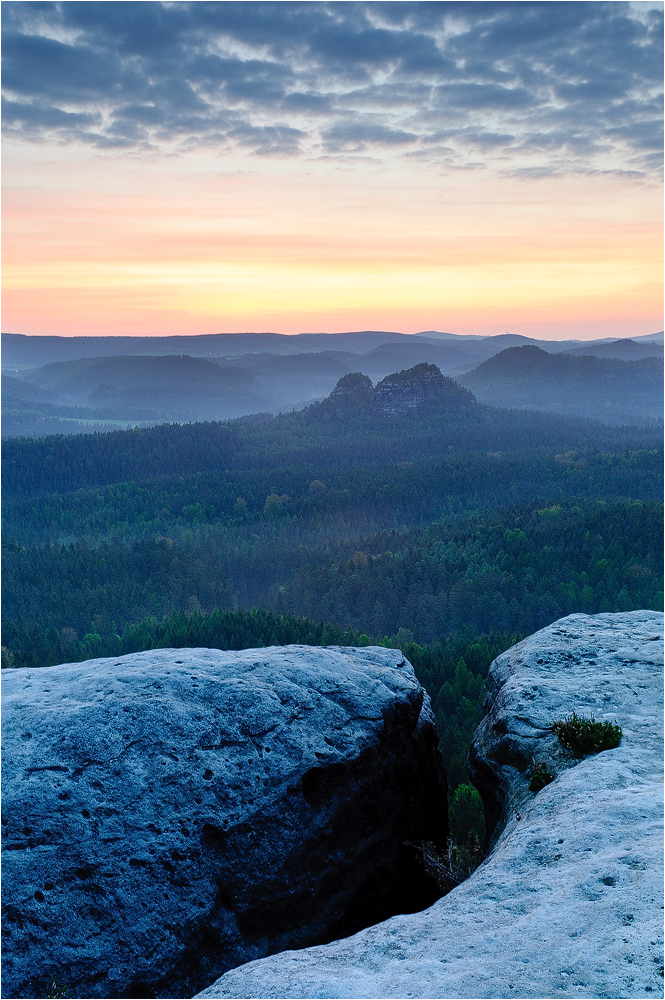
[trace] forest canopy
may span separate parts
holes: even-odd
[[[482,711],[483,681],[492,658],[516,641],[566,614],[662,608],[662,444],[657,428],[607,426],[581,419],[479,406],[436,408],[397,416],[368,407],[361,391],[272,419],[175,425],[100,434],[9,440],[4,446],[5,503],[3,657],[6,666],[42,666],[157,647],[200,645],[234,648],[290,643],[399,646],[410,659],[432,699],[452,793],[466,783],[466,753]],[[470,791],[456,796],[468,806]]]

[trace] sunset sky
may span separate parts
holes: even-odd
[[[610,2],[262,3],[4,2],[3,7],[4,234],[3,331],[28,334],[192,334],[257,330],[287,333],[371,329],[489,334],[512,332],[557,339],[644,335],[662,329],[662,4]]]

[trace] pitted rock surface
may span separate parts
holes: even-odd
[[[338,937],[407,906],[426,905],[436,896],[418,876],[414,858],[403,847],[405,839],[445,838],[445,789],[429,700],[397,650],[294,646],[232,652],[207,649],[167,649],[46,668],[3,671],[3,879],[4,927],[3,996],[44,997],[54,978],[78,997],[188,997],[229,968],[273,951]]]
[[[198,996],[202,998],[448,998],[642,998],[663,996],[662,905],[662,709],[662,613],[635,612],[564,618],[502,654],[492,665],[486,716],[475,737],[475,759],[486,789],[492,790],[490,775],[495,774],[494,808],[498,801],[500,835],[488,859],[469,879],[423,913],[394,917],[335,944],[276,955],[231,971]],[[620,747],[578,760],[560,750],[550,725],[571,712],[619,723],[624,730]],[[527,790],[533,760],[549,760],[556,779],[535,795]]]

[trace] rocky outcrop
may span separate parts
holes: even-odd
[[[474,773],[486,797],[498,840],[486,862],[467,880],[425,912],[393,918],[345,940],[320,947],[280,954],[233,970],[199,995],[203,998],[463,998],[640,998],[662,996],[662,615],[650,611],[611,615],[574,615],[557,622],[504,653],[494,662],[488,687],[487,715],[474,742]],[[551,724],[571,712],[621,724],[623,736],[619,747],[579,759],[561,749]],[[530,776],[537,761],[547,762],[556,778],[537,793],[529,792]]]
[[[453,380],[443,375],[437,366],[425,362],[411,368],[387,376],[377,384],[371,397],[371,407],[377,411],[392,415],[405,415],[412,412],[422,413],[443,411],[464,412],[471,409],[475,401],[473,395]]]
[[[633,612],[625,614],[588,616],[574,615],[559,621],[497,657],[488,676],[484,706],[486,714],[476,732],[470,756],[470,773],[484,800],[489,847],[497,840],[506,824],[513,826],[524,804],[533,799],[528,787],[539,763],[555,778],[580,760],[562,747],[551,724],[574,711],[579,715],[618,722],[633,733],[636,720],[630,717],[634,703],[642,704],[650,691],[658,692],[660,680],[655,667],[662,662],[662,615],[654,612]],[[633,737],[633,746],[624,738],[620,747],[599,757],[586,759],[586,768],[575,772],[577,778],[631,752],[640,755],[639,743],[651,722],[644,721]],[[627,727],[621,720],[628,715]]]
[[[403,416],[410,413],[425,415],[436,413],[462,413],[470,411],[475,403],[475,397],[456,382],[442,374],[438,367],[432,364],[422,363],[411,368],[388,375],[373,388],[371,379],[366,375],[359,373],[350,373],[341,378],[328,398],[321,404],[334,412],[341,408],[366,409],[391,416]]]
[[[328,398],[337,403],[363,405],[368,403],[372,395],[373,383],[368,376],[358,372],[354,372],[341,377]]]
[[[403,841],[445,838],[445,787],[429,703],[412,670],[396,649],[284,647],[234,652],[203,649],[159,650],[46,668],[3,672],[3,878],[4,926],[3,996],[44,997],[53,979],[84,997],[189,997],[227,969],[271,952],[338,937],[394,912],[429,904],[435,896]]]

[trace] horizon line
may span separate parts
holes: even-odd
[[[288,337],[313,336],[336,336],[355,335],[372,333],[397,335],[407,337],[415,337],[433,334],[463,339],[491,339],[508,336],[520,337],[527,340],[561,343],[583,343],[602,340],[614,341],[619,340],[633,340],[637,338],[654,337],[665,334],[665,330],[658,330],[651,333],[620,336],[596,337],[568,337],[558,338],[531,336],[519,333],[482,334],[459,334],[448,331],[427,330],[410,333],[395,330],[361,329],[359,330],[325,331],[300,331],[296,333],[281,333],[270,330],[220,331],[212,333],[174,334],[143,333],[95,334],[77,334],[17,333],[13,331],[1,331],[1,336],[22,336],[28,338],[41,338],[71,340],[156,339],[165,340],[184,339],[200,339],[208,337],[241,336],[265,336]]]

